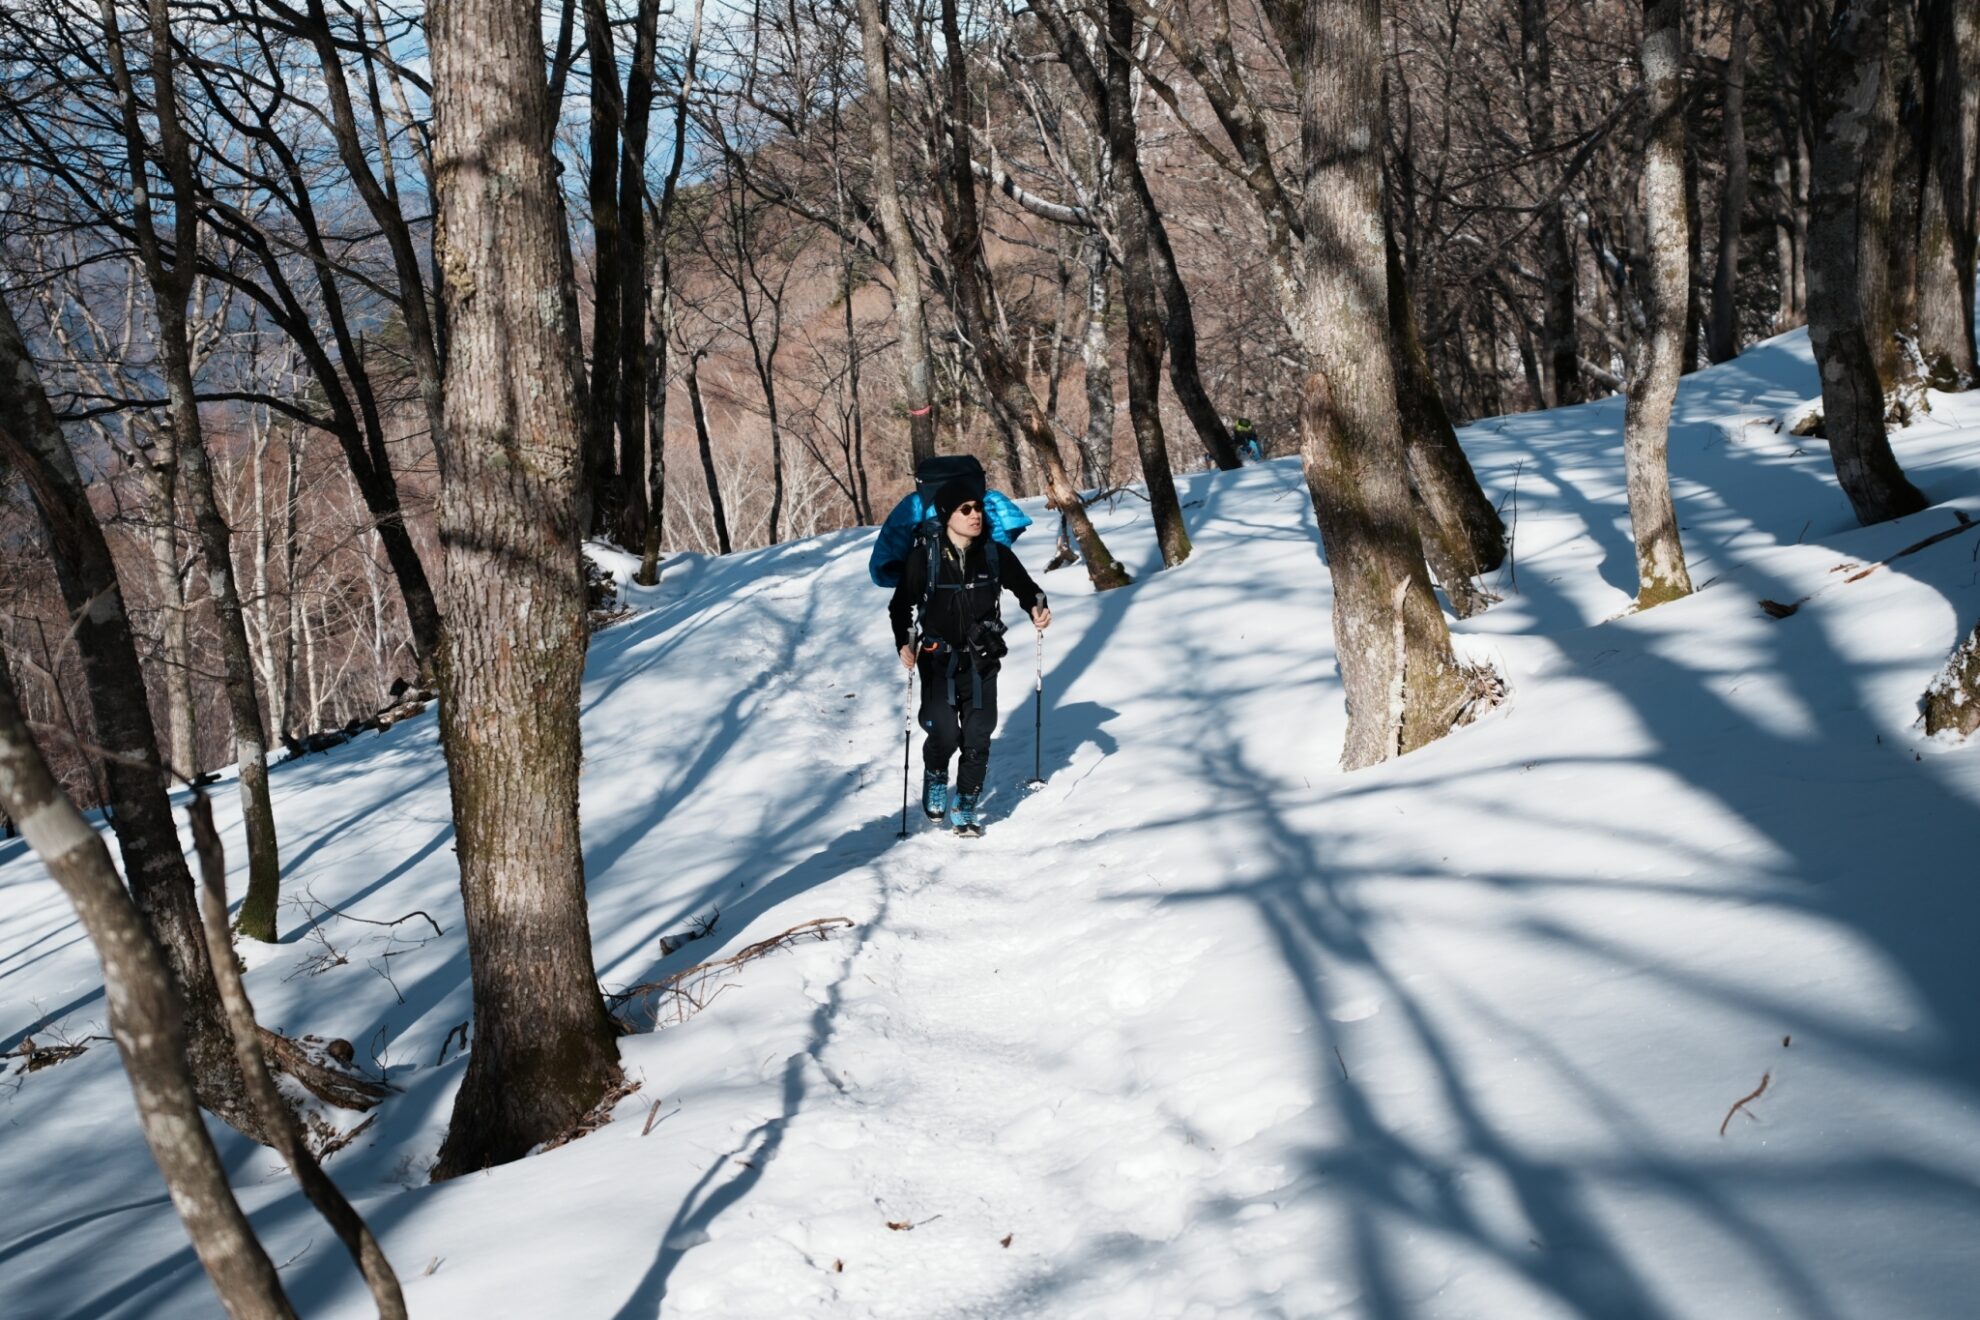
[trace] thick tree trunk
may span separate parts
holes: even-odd
[[[1564,197],[1545,203],[1537,230],[1544,282],[1544,357],[1554,407],[1577,403],[1587,398],[1581,378],[1575,311],[1575,259]],[[1557,133],[1555,99],[1552,83],[1548,4],[1543,0],[1519,0],[1521,79],[1529,142],[1534,150],[1552,150]]]
[[[1921,190],[1926,176],[1927,131],[1917,43],[1916,0],[1901,0],[1891,5],[1890,118],[1892,133],[1890,203],[1885,247],[1887,260],[1886,283],[1896,374],[1885,379],[1888,385],[1916,375],[1915,363],[1896,340],[1896,334],[1915,335],[1918,318],[1918,287]]]
[[[1405,270],[1393,234],[1385,224],[1385,255],[1389,345],[1396,382],[1398,413],[1403,432],[1407,475],[1416,498],[1419,529],[1428,561],[1460,618],[1484,610],[1492,598],[1472,581],[1500,565],[1505,557],[1505,528],[1497,512],[1484,493],[1455,434],[1419,336]]]
[[[1886,428],[1882,345],[1891,338],[1883,289],[1887,266],[1884,247],[1889,206],[1891,132],[1876,127],[1887,90],[1888,0],[1841,0],[1819,62],[1821,97],[1811,183],[1809,238],[1809,314],[1811,343],[1820,367],[1825,430],[1839,480],[1859,520],[1867,525],[1925,508],[1925,499],[1906,479],[1892,451]]]
[[[1740,249],[1740,228],[1745,206],[1749,168],[1744,121],[1745,60],[1747,43],[1747,10],[1745,0],[1734,0],[1727,64],[1722,86],[1725,180],[1720,199],[1717,254],[1707,345],[1708,356],[1713,363],[1728,361],[1739,353],[1736,300]]]
[[[185,1007],[139,913],[125,891],[103,841],[58,788],[23,719],[4,657],[0,657],[0,809],[15,822],[69,899],[98,954],[104,980],[111,1032],[133,1091],[139,1123],[195,1250],[227,1314],[237,1320],[291,1320],[295,1315],[272,1264],[242,1213],[200,1114],[188,1060]]]
[[[619,409],[623,276],[621,267],[619,193],[621,107],[614,35],[605,0],[583,0],[590,87],[588,198],[594,238],[594,277],[588,424],[585,457],[586,478],[592,495],[591,535],[603,534],[617,523],[624,499],[618,479],[615,427]]]
[[[942,21],[948,80],[947,108],[951,124],[957,125],[956,144],[948,156],[952,193],[945,198],[944,217],[955,307],[967,337],[975,345],[987,390],[1023,432],[1044,477],[1049,505],[1064,517],[1079,546],[1096,591],[1127,585],[1132,579],[1100,538],[1069,478],[1049,422],[1022,376],[992,313],[986,283],[989,273],[982,254],[980,215],[965,133],[969,117],[965,53],[957,13],[957,0],[942,0]]]
[[[1122,286],[1127,319],[1127,368],[1130,417],[1164,567],[1174,567],[1188,558],[1192,546],[1175,488],[1161,419],[1159,394],[1164,341],[1160,303],[1156,293],[1150,253],[1150,211],[1144,190],[1134,186],[1130,176],[1139,174],[1139,155],[1132,88],[1135,21],[1128,0],[1108,0],[1106,10],[1107,143],[1114,166],[1118,236],[1123,252]]]
[[[1900,134],[1898,84],[1900,75],[1896,13],[1911,0],[1842,0],[1843,4],[1873,3],[1880,10],[1882,58],[1873,110],[1868,117],[1858,195],[1860,224],[1858,276],[1871,349],[1885,393],[1895,390],[1908,367],[1897,336],[1902,327],[1897,318],[1898,303],[1892,283],[1891,245],[1900,236],[1893,226],[1899,211],[1896,195]],[[1913,232],[1901,234],[1904,242],[1914,242]],[[1844,25],[1840,17],[1831,31]]]
[[[1980,207],[1980,159],[1975,137],[1980,137],[1980,10],[1969,0],[1927,0],[1923,12],[1924,48],[1928,62],[1926,106],[1929,151],[1921,203],[1918,253],[1919,347],[1931,382],[1939,389],[1958,390],[1980,385],[1980,354],[1975,338],[1976,215]]]
[[[1335,646],[1350,716],[1342,761],[1351,770],[1427,744],[1449,731],[1467,697],[1467,685],[1430,583],[1410,501],[1388,332],[1386,260],[1382,230],[1380,98],[1382,38],[1379,0],[1307,5],[1305,12],[1301,133],[1304,180],[1303,303],[1293,328],[1309,362],[1301,403],[1301,441],[1306,472],[1333,582]]]
[[[597,988],[586,905],[578,810],[579,699],[587,641],[578,492],[585,422],[583,369],[567,321],[573,301],[563,249],[554,167],[542,127],[548,111],[537,10],[499,0],[452,0],[431,12],[436,185],[451,339],[446,385],[447,439],[439,523],[449,563],[449,624],[440,667],[442,738],[449,768],[475,1011],[474,1044],[434,1175],[439,1180],[511,1160],[576,1124],[620,1078],[614,1035]]]
[[[1683,40],[1681,0],[1646,0],[1641,65],[1648,121],[1639,200],[1647,237],[1646,251],[1632,277],[1642,302],[1644,324],[1633,345],[1625,409],[1626,478],[1639,581],[1637,604],[1643,609],[1692,593],[1670,489],[1668,471],[1668,427],[1680,374],[1684,320],[1690,286],[1684,189]]]
[[[150,709],[142,683],[137,652],[109,545],[91,512],[87,492],[9,309],[0,299],[0,451],[24,479],[47,532],[47,542],[82,664],[116,832],[133,896],[165,958],[182,998],[189,1062],[202,1104],[236,1129],[258,1139],[259,1128],[236,1064],[200,926],[192,880],[172,817]]]
[[[894,147],[886,23],[878,0],[857,0],[872,142],[872,192],[892,277],[896,326],[900,339],[903,382],[913,461],[916,465],[935,455],[935,419],[933,413],[933,373],[919,259],[901,196]]]

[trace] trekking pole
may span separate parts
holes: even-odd
[[[1043,635],[1042,629],[1036,632],[1036,652],[1034,686],[1034,776],[1025,785],[1026,791],[1035,791],[1045,786],[1042,776],[1042,679]]]
[[[908,839],[909,766],[913,721],[913,689],[915,670],[910,666],[907,676],[904,726],[903,775],[903,798],[901,826],[896,839]]]

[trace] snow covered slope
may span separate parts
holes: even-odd
[[[1617,401],[1481,423],[1463,438],[1518,533],[1500,604],[1459,633],[1510,680],[1509,705],[1425,752],[1347,777],[1334,767],[1345,719],[1330,650],[1328,579],[1296,462],[1183,481],[1197,554],[1159,573],[1145,503],[1126,497],[1101,522],[1138,584],[1096,598],[1072,569],[1050,575],[1041,792],[1023,793],[1033,762],[1030,629],[1014,630],[983,841],[899,829],[904,683],[864,561],[871,530],[671,566],[634,618],[595,639],[586,692],[585,828],[599,972],[609,987],[644,982],[819,917],[855,924],[704,983],[702,1010],[622,1043],[641,1090],[595,1135],[488,1175],[423,1186],[464,1063],[444,1038],[471,1014],[443,769],[430,716],[274,774],[287,871],[282,945],[247,952],[260,1016],[282,1030],[347,1036],[403,1090],[331,1169],[381,1234],[417,1317],[1122,1316],[1970,1316],[1980,1288],[1979,748],[1926,743],[1914,727],[1918,694],[1980,606],[1979,532],[1955,537],[1851,583],[1838,565],[1868,565],[1980,509],[1980,398],[1944,398],[1897,446],[1935,508],[1897,524],[1856,529],[1820,445],[1774,429],[1816,389],[1799,334],[1685,379],[1672,446],[1674,484],[1699,596],[1635,617]],[[0,1094],[0,1255],[9,1315],[204,1317],[215,1305],[139,1139],[113,1050],[103,1044]],[[16,841],[0,846],[0,1042],[102,1029],[95,963],[59,893]],[[238,1189],[305,1315],[369,1314],[355,1271],[267,1153],[222,1135]],[[377,920],[425,909],[445,936],[345,922],[322,905]],[[710,918],[714,933],[663,958],[659,941]],[[1036,573],[1051,552],[1049,523],[1019,548]],[[1776,621],[1756,601],[1806,602]]]

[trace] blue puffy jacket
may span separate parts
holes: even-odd
[[[924,522],[933,520],[934,510],[926,505],[918,492],[910,492],[892,510],[880,528],[869,561],[870,576],[876,585],[891,589],[898,584],[905,560],[914,543],[916,528]],[[988,490],[982,499],[991,539],[1008,547],[1033,522],[1010,498],[995,490]]]

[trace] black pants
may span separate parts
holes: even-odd
[[[990,742],[997,720],[995,671],[973,676],[966,661],[959,665],[954,680],[956,704],[951,705],[948,655],[923,658],[918,666],[922,687],[919,721],[925,732],[924,761],[927,771],[946,777],[950,762],[960,747],[961,757],[955,788],[960,793],[974,794],[981,790],[987,770]]]

